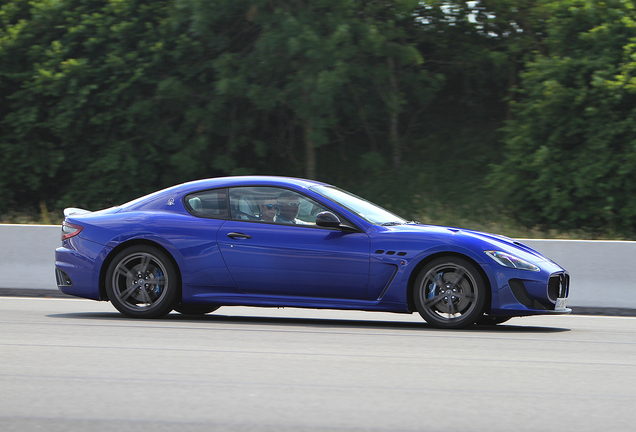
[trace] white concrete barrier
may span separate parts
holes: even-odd
[[[636,242],[622,241],[539,240],[523,239],[521,241],[552,259],[568,270],[571,276],[571,286],[568,305],[576,307],[621,308],[636,309],[636,268],[631,267],[636,260]],[[61,245],[59,226],[26,225],[0,225],[0,288],[19,289],[38,289],[57,290],[54,269],[54,250]]]
[[[572,240],[539,240],[521,239],[520,241],[558,263],[570,273],[571,283],[568,305],[581,307],[620,308],[627,308],[636,309],[636,267],[632,267],[636,261],[636,242],[626,241],[594,241]]]
[[[0,225],[0,288],[23,289],[42,289],[57,290],[55,274],[55,249],[61,245],[61,227],[50,225]]]

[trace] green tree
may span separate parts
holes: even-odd
[[[259,27],[260,31],[253,43],[245,49],[225,51],[215,63],[215,70],[218,76],[216,87],[219,92],[236,97],[246,95],[258,109],[271,115],[279,115],[278,119],[287,118],[277,125],[282,130],[295,130],[298,126],[302,134],[304,161],[304,175],[309,178],[317,178],[317,149],[329,143],[329,131],[338,121],[336,99],[349,79],[348,62],[355,53],[349,21],[355,11],[348,3],[335,0],[289,2],[253,1],[248,10],[249,19]]]
[[[632,234],[636,226],[636,104],[632,74],[634,66],[633,56],[636,39],[636,12],[631,2],[569,0],[552,4],[551,17],[547,23],[546,53],[537,55],[522,75],[521,101],[513,105],[514,117],[506,126],[506,160],[494,170],[492,181],[506,199],[517,217],[528,225],[539,224],[547,227],[589,229],[595,231],[612,230]]]
[[[498,143],[496,132],[506,114],[506,98],[517,71],[509,65],[534,44],[523,39],[530,31],[511,31],[519,26],[504,17],[515,15],[512,0],[485,3],[401,0],[370,1],[188,0],[173,1],[111,0],[18,0],[1,4],[0,13],[0,160],[6,168],[0,175],[0,186],[4,199],[0,207],[81,206],[92,208],[118,203],[162,187],[201,177],[252,173],[313,176],[351,188],[386,203],[409,201],[415,190],[438,188],[446,193],[462,177],[478,182]]]
[[[380,108],[376,122],[387,130],[386,136],[389,144],[391,165],[395,173],[400,172],[403,164],[404,141],[407,128],[402,123],[410,124],[414,117],[420,116],[439,88],[444,76],[431,73],[424,67],[424,59],[417,45],[421,26],[415,18],[414,13],[419,6],[419,1],[406,1],[363,2],[357,15],[358,31],[360,35],[360,46],[357,58],[356,82],[364,82],[365,78],[371,78],[366,86],[357,88],[352,91],[364,91],[372,87],[381,99],[373,105]],[[361,121],[366,117],[366,113],[360,112]],[[377,153],[376,145],[370,156]]]
[[[3,22],[0,40],[0,66],[5,111],[2,118],[0,140],[0,159],[5,168],[0,175],[9,201],[29,203],[64,197],[79,204],[106,204],[141,191],[150,190],[161,183],[164,143],[149,139],[148,132],[153,114],[151,109],[156,77],[163,68],[161,27],[168,13],[167,2],[67,0],[63,1],[17,1],[3,5]]]
[[[228,156],[242,139],[236,131],[254,129],[248,106],[239,99],[228,100],[214,91],[214,62],[233,37],[229,25],[218,27],[216,43],[205,47],[189,29],[191,21],[182,4],[171,1],[95,1],[67,0],[58,2],[44,1],[16,1],[3,6],[0,33],[0,87],[3,100],[0,121],[0,159],[7,169],[0,173],[0,186],[5,191],[2,206],[22,206],[35,209],[40,202],[59,207],[70,205],[96,208],[121,202],[169,185],[196,178],[248,172]],[[228,10],[218,21],[231,17]]]

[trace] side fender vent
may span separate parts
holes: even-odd
[[[373,253],[378,254],[395,255],[402,256],[406,256],[407,254],[407,252],[388,251],[382,250],[377,250]]]

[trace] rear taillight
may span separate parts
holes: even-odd
[[[83,227],[78,225],[73,224],[66,221],[65,220],[62,224],[62,232],[61,237],[62,241],[68,239],[77,235],[82,231]]]

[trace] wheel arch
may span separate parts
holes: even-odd
[[[106,274],[110,265],[119,252],[133,246],[144,245],[155,247],[163,252],[171,261],[175,269],[178,278],[177,282],[178,288],[177,296],[180,300],[182,295],[181,293],[182,279],[180,267],[172,254],[164,247],[160,244],[154,241],[145,239],[132,239],[120,244],[110,251],[104,260],[101,267],[99,278],[99,292],[100,300],[110,300],[106,292],[106,283],[105,285]]]
[[[413,297],[413,292],[416,279],[423,267],[433,260],[444,257],[455,257],[463,259],[473,264],[481,276],[486,289],[487,296],[485,300],[485,308],[484,312],[488,313],[490,310],[492,302],[492,288],[490,280],[480,264],[469,256],[458,252],[446,251],[442,251],[429,255],[420,261],[410,274],[407,286],[407,301],[408,309],[411,313],[417,311]]]

